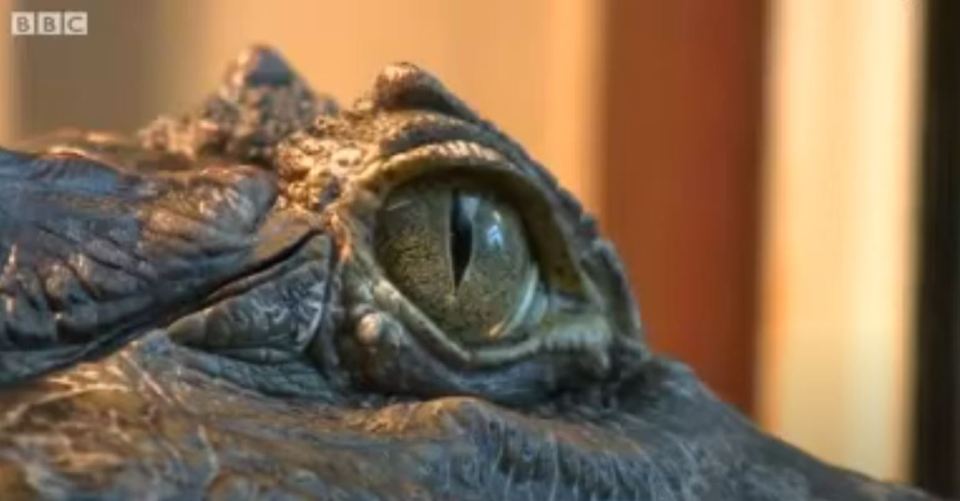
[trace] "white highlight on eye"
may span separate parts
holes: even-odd
[[[502,228],[498,220],[498,224],[490,226],[486,231],[486,238],[488,243],[491,247],[495,247],[502,250],[504,247],[504,239],[503,235]]]

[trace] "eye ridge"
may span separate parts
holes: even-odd
[[[464,196],[457,190],[453,190],[449,220],[450,224],[450,246],[451,260],[453,269],[454,289],[458,289],[472,258],[473,248],[474,217],[476,210],[477,200],[473,197]]]

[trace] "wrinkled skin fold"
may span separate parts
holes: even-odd
[[[391,65],[378,76],[371,91],[348,110],[311,91],[272,50],[257,47],[245,52],[228,70],[224,85],[194,112],[158,119],[132,139],[84,131],[57,134],[0,154],[0,492],[12,499],[532,499],[781,500],[930,499],[924,493],[836,468],[764,434],[709,392],[686,367],[647,350],[635,302],[616,254],[573,198],[516,144],[474,113],[430,75],[409,64]]]

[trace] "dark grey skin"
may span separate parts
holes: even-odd
[[[831,466],[764,434],[710,393],[684,365],[649,352],[619,259],[577,202],[519,147],[412,64],[391,65],[378,76],[371,92],[348,111],[311,92],[270,49],[254,48],[232,65],[223,87],[193,114],[156,120],[134,140],[91,133],[64,133],[0,155],[0,494],[5,499],[633,499],[682,500],[929,499],[917,490],[883,483]]]

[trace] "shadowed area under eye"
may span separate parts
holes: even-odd
[[[509,327],[522,314],[536,277],[536,267],[532,260],[522,222],[511,206],[482,190],[461,188],[446,182],[420,182],[401,187],[390,194],[379,215],[376,233],[376,249],[379,261],[389,278],[399,290],[449,335],[465,343],[483,343],[508,334]]]

